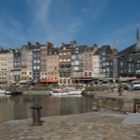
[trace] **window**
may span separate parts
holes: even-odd
[[[106,55],[106,53],[104,52],[102,52],[102,55]]]
[[[92,76],[92,74],[93,73],[89,72],[89,76]]]
[[[79,61],[75,61],[75,65],[79,65]]]
[[[123,62],[120,62],[120,66],[123,66]]]
[[[34,66],[33,69],[36,69],[36,66]]]
[[[79,67],[74,67],[74,70],[79,70]]]
[[[74,55],[72,55],[72,59],[75,59],[77,57]]]

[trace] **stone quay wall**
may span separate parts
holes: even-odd
[[[115,111],[119,111],[123,113],[133,112],[134,113],[139,112],[140,114],[140,96],[135,95],[130,93],[124,96],[119,96],[118,94],[109,92],[108,93],[94,92],[86,92],[86,95],[92,95],[93,97],[93,110],[107,109]]]

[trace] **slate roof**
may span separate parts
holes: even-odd
[[[133,52],[135,52],[135,50],[136,44],[132,45],[123,50],[118,53],[119,56],[126,56]]]
[[[111,49],[110,45],[103,45],[102,47],[98,48],[98,50],[94,53],[97,55],[99,55],[99,53],[104,51],[108,53],[106,54],[111,53],[112,53],[112,49]]]

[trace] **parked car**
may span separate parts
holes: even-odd
[[[140,89],[140,81],[132,81],[132,86],[134,90],[139,89]]]

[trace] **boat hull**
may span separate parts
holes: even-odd
[[[6,90],[5,95],[9,95],[13,96],[22,95],[22,92],[14,91],[7,91]]]
[[[61,96],[74,95],[82,95],[82,91],[68,91],[66,92],[50,92],[52,96]]]

